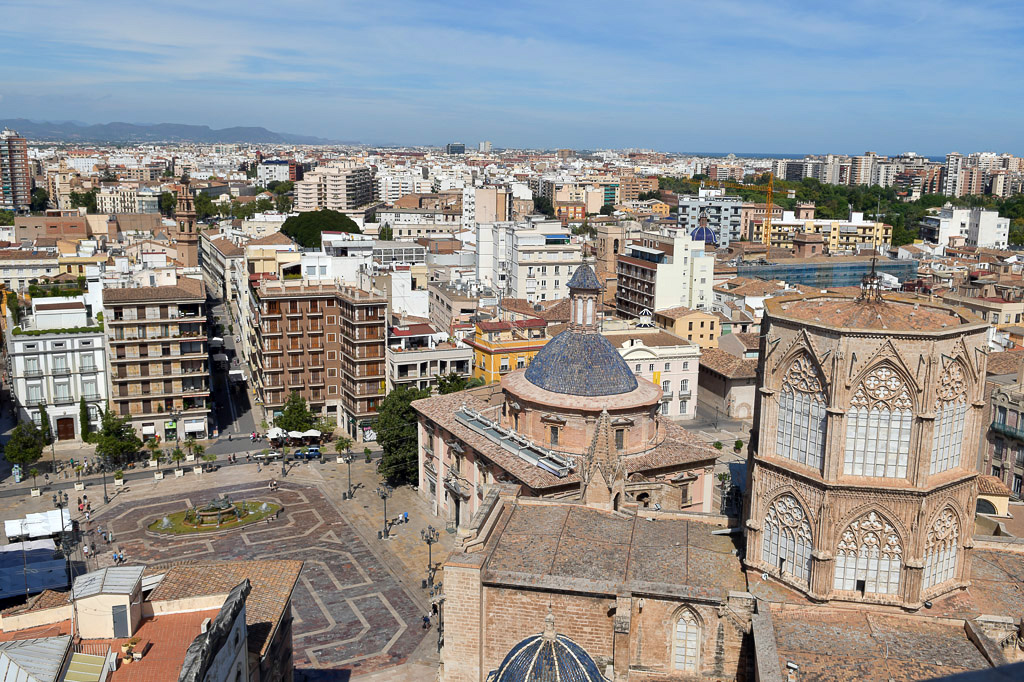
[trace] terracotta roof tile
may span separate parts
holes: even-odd
[[[726,377],[736,379],[752,379],[756,377],[757,359],[744,359],[731,354],[722,349],[702,349],[700,364]]]
[[[977,478],[979,494],[1002,496],[1010,496],[1011,492],[1009,488],[997,477],[989,475],[979,475]]]
[[[104,289],[103,294],[104,303],[156,302],[161,301],[174,302],[186,299],[205,299],[205,286],[203,282],[189,278],[182,278],[174,285],[166,286]]]

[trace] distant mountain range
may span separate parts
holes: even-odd
[[[256,143],[279,144],[358,144],[316,137],[274,132],[261,127],[233,127],[221,129],[212,129],[207,126],[166,123],[154,124],[136,124],[120,122],[86,125],[75,122],[38,122],[27,119],[0,119],[0,128],[6,127],[16,131],[29,140],[38,141],[52,141],[108,143],[182,142],[205,143]]]

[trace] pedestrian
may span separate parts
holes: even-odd
[[[91,513],[88,509],[85,513],[85,517],[87,522],[89,522],[91,517]]]
[[[431,618],[429,614],[422,617],[422,629],[426,630],[429,629],[430,625]]]
[[[80,507],[83,503],[82,502],[82,498],[80,497],[78,497],[77,499],[77,503]]]
[[[262,468],[261,463],[257,462],[257,472],[260,473]]]
[[[89,553],[89,548],[88,544],[84,544],[83,547],[83,554],[86,560],[88,559]]]

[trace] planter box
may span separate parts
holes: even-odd
[[[344,458],[341,456],[337,456],[336,458],[336,462],[340,464],[343,463],[344,463]]]
[[[119,487],[124,485],[124,481],[126,481],[122,478],[118,479],[114,479],[114,483],[115,487]]]
[[[183,477],[184,475],[184,470],[180,468],[174,469],[174,473],[175,477]]]
[[[155,480],[162,480],[164,477],[164,472],[162,471],[156,471],[155,470],[154,475]]]
[[[149,460],[148,461],[148,466],[152,468],[156,468],[159,464],[159,460],[153,459]]]
[[[193,462],[196,460],[196,456],[193,454],[190,454],[186,455],[186,461],[189,462]]]
[[[203,472],[203,468],[200,466],[194,466],[193,469],[193,473],[197,475],[201,475]]]
[[[31,488],[30,491],[30,495],[33,497],[40,497],[41,495],[41,489],[39,488]]]
[[[74,489],[77,491],[81,491],[85,490],[85,483],[83,482],[76,482],[74,485]]]

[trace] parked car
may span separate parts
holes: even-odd
[[[254,454],[253,456],[258,460],[263,460],[268,461],[279,458],[282,456],[281,452],[274,450],[265,452],[261,451]]]
[[[312,447],[305,449],[299,449],[295,451],[293,455],[295,459],[315,460],[321,458],[320,448]]]

